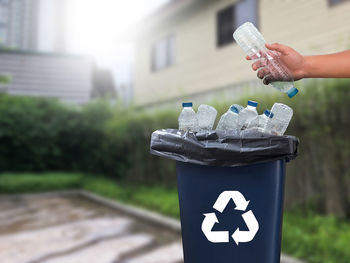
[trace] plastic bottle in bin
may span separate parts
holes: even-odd
[[[288,127],[290,121],[293,115],[293,110],[288,106],[284,104],[280,103],[275,103],[272,108],[271,111],[273,115],[273,118],[268,120],[264,128],[264,132],[277,135],[283,135]]]
[[[256,108],[258,104],[257,102],[249,100],[248,103],[247,107],[242,110],[239,114],[239,120],[241,129],[246,129],[250,121],[255,118],[258,114]]]
[[[231,106],[229,110],[221,116],[221,117],[217,126],[216,130],[220,130],[224,131],[231,130],[240,130],[239,115],[239,110],[237,107],[233,106]]]
[[[238,112],[241,112],[244,108],[244,107],[238,104],[234,104],[230,106],[230,108],[233,107],[237,108]]]
[[[183,109],[179,116],[178,120],[179,126],[179,130],[186,131],[193,131],[191,132],[197,131],[198,127],[198,122],[196,114],[192,107],[192,102],[184,102],[183,104],[182,102]]]
[[[254,129],[263,132],[266,124],[269,119],[273,118],[274,115],[273,114],[269,109],[265,110],[263,114],[259,115],[252,120],[248,125],[247,129]]]
[[[237,28],[233,35],[234,39],[238,44],[251,59],[256,60],[260,60],[263,66],[268,69],[269,73],[265,78],[271,75],[272,79],[281,79],[284,81],[274,81],[270,83],[274,88],[278,90],[287,94],[291,98],[295,96],[299,91],[294,87],[294,83],[292,75],[289,71],[278,58],[278,54],[276,52],[268,50],[265,46],[266,42],[261,34],[255,26],[251,22],[247,22]]]
[[[212,130],[214,125],[217,114],[217,113],[216,109],[211,106],[205,104],[201,104],[203,105],[200,105],[197,111],[198,127],[200,132],[201,131]]]

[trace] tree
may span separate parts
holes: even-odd
[[[114,79],[110,70],[106,69],[101,69],[96,67],[94,70],[93,77],[93,87],[91,95],[92,98],[114,99],[117,97],[117,93],[115,88]]]
[[[11,78],[9,76],[1,75],[0,76],[0,84],[8,84],[10,82]]]

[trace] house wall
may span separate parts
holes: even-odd
[[[218,49],[216,43],[216,15],[219,10],[235,2],[235,0],[223,0],[219,1],[204,1],[196,6],[191,13],[183,11],[172,19],[157,21],[157,13],[152,19],[153,27],[137,40],[134,76],[134,102],[139,105],[180,98],[190,98],[192,94],[206,92],[228,86],[249,81],[256,78],[255,73],[251,70],[249,62],[245,61],[243,52],[235,43]],[[287,44],[304,54],[315,54],[335,52],[350,47],[350,2],[346,1],[337,5],[330,7],[327,0],[260,0],[259,5],[259,27],[267,42],[277,42]],[[176,37],[176,44],[175,65],[166,69],[156,72],[151,72],[151,47],[153,42],[173,33]],[[172,13],[167,9],[169,17]]]

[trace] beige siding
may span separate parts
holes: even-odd
[[[216,12],[234,2],[234,0],[223,0],[206,3],[200,6],[185,17],[178,16],[175,22],[160,22],[156,28],[138,41],[139,44],[136,51],[136,60],[134,76],[134,98],[136,104],[144,104],[182,97],[187,97],[193,94],[247,81],[255,78],[255,73],[251,71],[249,63],[244,60],[244,55],[238,46],[234,44],[220,48],[216,47]],[[343,3],[330,8],[326,0],[261,0],[259,5],[260,9],[259,14],[260,29],[268,42],[278,42],[288,44],[304,54],[314,54],[331,52],[343,49],[350,46],[350,2]],[[176,34],[176,64],[170,68],[154,73],[150,71],[151,46],[155,41],[170,34]]]
[[[350,1],[349,1],[330,7],[327,0],[286,0],[282,1],[272,0],[263,0],[261,4],[261,18],[262,32],[267,40],[288,44],[299,51],[305,54],[315,54],[335,52],[346,48],[350,48]],[[273,17],[270,17],[271,12],[275,14]],[[279,12],[277,10],[284,10]]]

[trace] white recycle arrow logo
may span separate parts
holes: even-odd
[[[214,228],[215,223],[219,223],[215,213],[206,213],[201,228],[208,241],[215,243],[225,243],[229,242],[229,231],[212,231],[213,226]],[[251,210],[241,215],[248,228],[248,231],[240,231],[238,227],[235,232],[231,236],[237,245],[240,243],[244,243],[252,241],[259,229],[259,224]],[[229,202],[232,199],[236,206],[234,210],[245,211],[247,208],[250,201],[246,201],[245,197],[238,191],[223,191],[219,196],[213,206],[213,208],[222,213]]]

